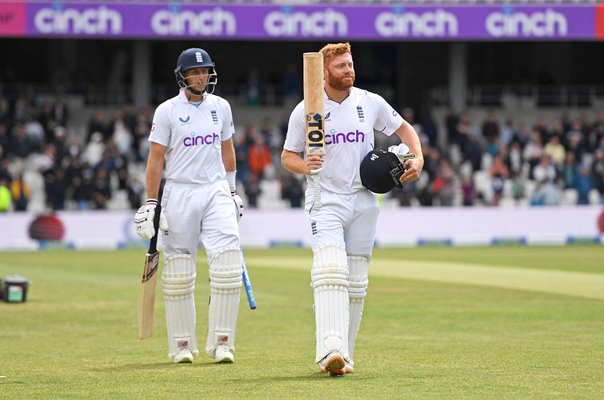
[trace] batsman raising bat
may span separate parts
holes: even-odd
[[[423,166],[423,158],[419,139],[413,127],[407,122],[379,95],[354,87],[355,74],[350,44],[346,43],[327,44],[321,50],[325,85],[316,89],[305,86],[305,97],[321,95],[325,110],[305,110],[308,99],[297,105],[291,114],[281,159],[285,169],[307,176],[305,211],[307,217],[313,255],[311,279],[314,296],[316,339],[315,362],[319,363],[321,371],[337,376],[354,371],[354,348],[368,286],[368,268],[375,236],[379,207],[377,197],[368,187],[375,192],[387,191],[397,185],[418,180]],[[397,135],[414,156],[404,157],[390,153],[397,161],[394,168],[384,160],[383,154],[373,154],[375,131],[388,136]],[[321,113],[324,117],[324,155],[306,151],[310,139],[307,125],[309,112]],[[315,170],[320,170],[320,208],[316,207],[318,199],[312,176]],[[366,157],[373,162],[363,164],[365,170],[361,171],[361,164]]]
[[[242,260],[237,220],[242,216],[243,206],[241,199],[236,193],[235,172],[235,156],[233,144],[234,124],[230,105],[225,99],[212,94],[217,83],[216,66],[206,51],[199,48],[191,48],[182,52],[178,58],[175,71],[176,79],[181,89],[178,95],[160,104],[155,111],[149,140],[150,146],[146,172],[147,202],[136,212],[135,221],[137,232],[144,240],[154,236],[153,224],[160,182],[165,163],[165,185],[161,202],[160,230],[163,244],[164,268],[161,278],[166,314],[169,359],[175,363],[190,363],[199,353],[196,335],[196,319],[194,293],[198,244],[200,239],[206,252],[209,268],[210,296],[208,330],[205,352],[217,363],[234,361],[236,324],[238,315],[242,277]]]

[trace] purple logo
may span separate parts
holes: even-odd
[[[218,135],[214,133],[206,135],[197,135],[193,132],[191,132],[191,136],[186,137],[182,140],[185,147],[189,147],[201,145],[209,145],[214,143],[220,139]]]
[[[330,133],[325,135],[325,144],[330,144],[350,143],[365,142],[365,133],[361,131],[357,130],[355,131],[351,131],[347,133],[342,132],[336,133],[335,130],[331,130]]]

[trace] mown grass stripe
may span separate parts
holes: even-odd
[[[465,284],[549,293],[599,299],[604,299],[604,275],[579,272],[557,271],[483,265],[426,261],[404,260],[399,261],[378,259],[373,259],[370,268],[370,275],[460,284]],[[288,259],[286,263],[279,259],[264,257],[250,257],[247,263],[261,267],[310,268],[309,261],[305,259]]]

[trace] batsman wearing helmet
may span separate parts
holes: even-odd
[[[354,372],[354,348],[368,286],[368,268],[375,236],[379,208],[377,196],[363,185],[360,168],[362,161],[374,148],[374,131],[387,135],[396,134],[416,157],[401,162],[401,173],[394,175],[401,183],[412,182],[419,178],[423,165],[423,158],[419,139],[413,127],[407,122],[379,95],[354,87],[355,73],[350,43],[338,43],[325,45],[320,51],[323,55],[324,75],[325,156],[304,155],[306,130],[303,101],[297,105],[291,114],[282,156],[282,165],[287,169],[307,176],[305,212],[307,217],[313,255],[311,279],[314,295],[314,309],[316,328],[316,361],[322,370],[333,376]],[[321,207],[317,210],[311,172],[320,170]],[[363,175],[375,176],[380,182],[389,171],[374,169],[372,174],[364,171]],[[370,180],[364,179],[370,187]]]
[[[230,104],[224,99],[213,94],[217,81],[216,66],[205,49],[191,48],[182,52],[178,58],[175,73],[180,90],[178,95],[163,102],[156,108],[149,138],[150,146],[146,172],[147,202],[136,212],[135,225],[138,233],[144,240],[154,236],[153,218],[157,204],[161,177],[164,172],[166,182],[161,200],[160,228],[164,254],[164,268],[161,279],[166,311],[169,359],[175,363],[189,363],[199,354],[196,336],[196,315],[193,295],[196,277],[196,261],[199,239],[203,245],[208,259],[210,284],[209,324],[205,352],[216,362],[234,362],[235,334],[242,278],[242,265],[238,227],[238,219],[242,216],[243,206],[241,200],[235,192],[235,156],[233,144],[234,125]]]

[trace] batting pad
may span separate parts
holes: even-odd
[[[316,363],[332,352],[338,352],[346,359],[348,359],[348,328],[349,322],[348,275],[347,258],[345,248],[335,244],[326,244],[319,247],[314,254],[314,260],[311,275],[311,281],[314,294],[314,307],[316,327]]]
[[[211,260],[209,267],[210,289],[211,295],[210,300],[208,334],[206,348],[206,352],[210,357],[214,357],[216,346],[224,344],[234,351],[235,334],[240,298],[240,292],[242,281],[242,262],[241,253],[239,248],[227,248],[217,253],[215,257]]]
[[[366,296],[368,285],[368,272],[369,258],[365,256],[348,256],[348,262],[350,274],[348,294],[349,298],[349,319],[348,342],[348,347],[351,364],[353,364],[353,359],[356,337],[360,326],[364,304],[364,300]]]
[[[169,357],[171,361],[178,351],[183,348],[188,348],[193,354],[198,355],[198,351],[195,331],[196,321],[196,316],[194,298],[194,292],[196,273],[196,267],[190,254],[180,254],[172,256],[166,258],[164,270],[162,276],[162,287],[165,303],[169,353]]]

